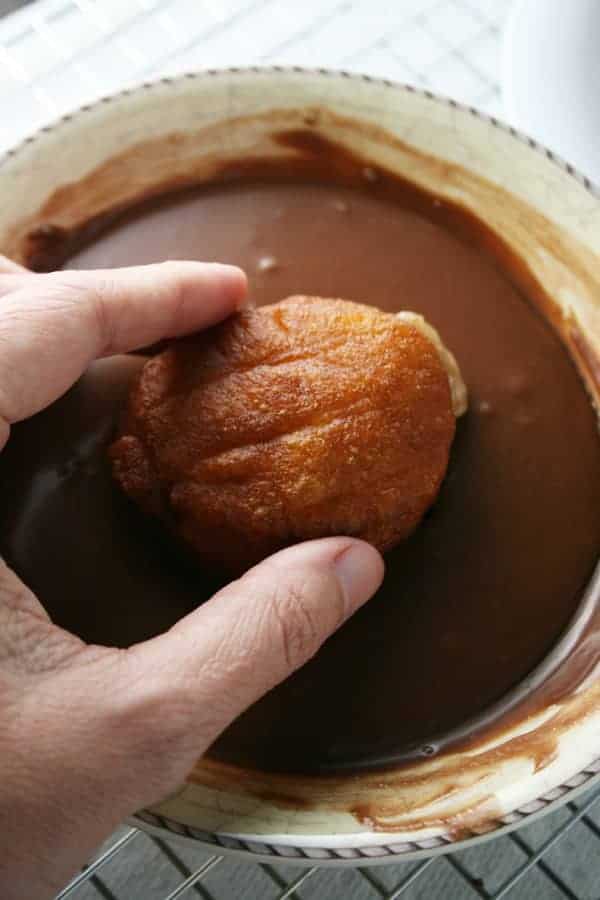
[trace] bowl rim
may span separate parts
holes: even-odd
[[[391,89],[404,91],[460,110],[510,135],[542,155],[572,177],[596,198],[600,200],[600,186],[561,156],[520,129],[516,128],[503,119],[489,114],[472,105],[465,104],[444,93],[418,87],[408,83],[338,68],[272,64],[274,65],[232,66],[216,68],[186,70],[176,74],[135,81],[121,90],[101,95],[88,103],[78,105],[68,112],[51,119],[48,123],[35,129],[29,134],[0,153],[0,167],[17,156],[22,150],[68,122],[102,106],[139,93],[192,80],[217,77],[269,75],[280,73],[284,75],[319,76],[326,78],[339,78],[383,86]]]
[[[200,844],[213,851],[271,861],[275,858],[304,865],[364,865],[422,858],[458,850],[506,833],[563,805],[585,790],[600,783],[600,757],[559,785],[506,815],[490,820],[484,832],[474,831],[460,839],[449,835],[414,841],[389,841],[390,834],[380,834],[380,842],[360,841],[367,833],[353,833],[351,842],[332,847],[327,835],[241,835],[217,831],[206,831],[186,825],[151,810],[141,810],[129,819],[130,824],[152,833],[174,836],[184,841]],[[443,94],[389,79],[334,68],[270,65],[199,69],[132,83],[122,90],[104,95],[55,118],[0,153],[0,170],[31,145],[75,119],[104,105],[167,86],[177,86],[187,81],[213,78],[270,76],[277,75],[352,80],[412,94],[458,110],[508,135],[547,159],[580,185],[596,200],[600,202],[600,186],[563,158],[529,135],[498,118]],[[584,612],[589,588],[600,575],[600,556],[598,564],[587,585],[578,607],[558,643],[530,674],[526,680],[548,667],[559,645],[568,639]]]
[[[225,832],[206,832],[175,821],[164,815],[146,810],[139,811],[127,819],[125,823],[156,837],[168,836],[183,845],[200,847],[211,853],[261,863],[273,863],[274,860],[303,867],[352,868],[423,860],[473,848],[507,835],[556,811],[588,791],[596,788],[593,800],[600,798],[600,760],[563,785],[541,796],[535,803],[514,811],[498,820],[489,830],[457,839],[445,837],[413,842],[401,841],[361,846],[358,834],[356,845],[349,847],[327,846],[327,837],[319,835],[319,840],[310,846],[303,844],[304,836],[297,836],[293,843],[278,843],[276,839],[265,840],[265,835],[231,835]],[[577,818],[586,814],[584,807]]]

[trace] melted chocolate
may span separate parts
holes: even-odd
[[[437,750],[458,727],[467,732],[547,655],[572,620],[600,547],[600,447],[595,416],[573,363],[551,328],[478,243],[470,221],[465,241],[449,231],[447,215],[429,200],[416,206],[413,194],[405,205],[368,178],[363,189],[341,184],[260,179],[222,184],[177,196],[122,222],[70,260],[74,268],[113,266],[171,258],[217,259],[242,265],[249,274],[251,295],[262,304],[296,292],[368,301],[386,310],[410,309],[424,314],[456,355],[470,391],[470,411],[459,424],[448,475],[437,503],[413,537],[388,555],[386,581],[376,597],[336,634],[309,664],[238,719],[210,751],[219,759],[270,770],[314,772],[376,766]],[[125,645],[160,631],[212,593],[217,585],[121,496],[112,484],[105,454],[134,359],[99,363],[66,398],[32,420],[16,427],[0,462],[1,515],[0,551],[39,595],[54,619],[89,640]],[[481,226],[481,245],[489,239]]]

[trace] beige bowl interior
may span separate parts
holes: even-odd
[[[272,139],[282,128],[317,132],[362,157],[472,211],[499,236],[495,252],[520,259],[512,275],[525,284],[538,283],[545,291],[544,309],[572,351],[595,401],[600,399],[600,202],[589,185],[521,137],[453,103],[379,81],[317,72],[267,70],[200,74],[147,85],[97,104],[61,121],[10,152],[0,164],[0,250],[20,260],[32,250],[31,235],[40,223],[53,223],[37,234],[35,247],[114,208],[173,186],[205,182],[225,163],[249,156],[292,157],[297,151]],[[359,847],[434,847],[495,829],[545,805],[562,785],[584,782],[600,752],[600,678],[596,668],[597,650],[592,644],[584,681],[559,701],[532,714],[517,714],[509,731],[483,737],[461,754],[449,752],[402,769],[343,777],[270,776],[200,760],[184,787],[144,816],[145,820],[191,834],[232,834],[273,844],[335,849],[341,855]]]

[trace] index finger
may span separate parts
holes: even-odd
[[[179,261],[111,270],[59,272],[36,276],[22,288],[4,298],[0,308],[0,447],[11,424],[38,412],[65,392],[95,358],[126,352],[213,325],[239,308],[246,294],[246,278],[241,270],[233,266]]]

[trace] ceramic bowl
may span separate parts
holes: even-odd
[[[542,310],[567,345],[596,404],[600,389],[600,198],[588,180],[522,135],[455,102],[380,80],[323,71],[257,69],[198,73],[139,86],[69,115],[15,147],[0,161],[0,249],[18,260],[26,258],[28,235],[51,214],[56,229],[68,229],[169,186],[204,182],[226,161],[249,155],[282,156],[297,151],[272,139],[273,131],[282,127],[313,130],[380,165],[465,208],[484,220],[518,265],[511,274],[518,281],[543,284],[547,296]],[[483,733],[464,752],[447,751],[400,768],[342,776],[300,777],[249,772],[202,758],[178,791],[151,809],[140,811],[134,821],[138,826],[258,856],[348,864],[443,852],[514,826],[593,782],[600,771],[600,622],[597,579],[592,579],[573,622],[556,650],[510,695],[510,727]],[[543,682],[554,687],[543,706],[532,712],[526,697]]]

